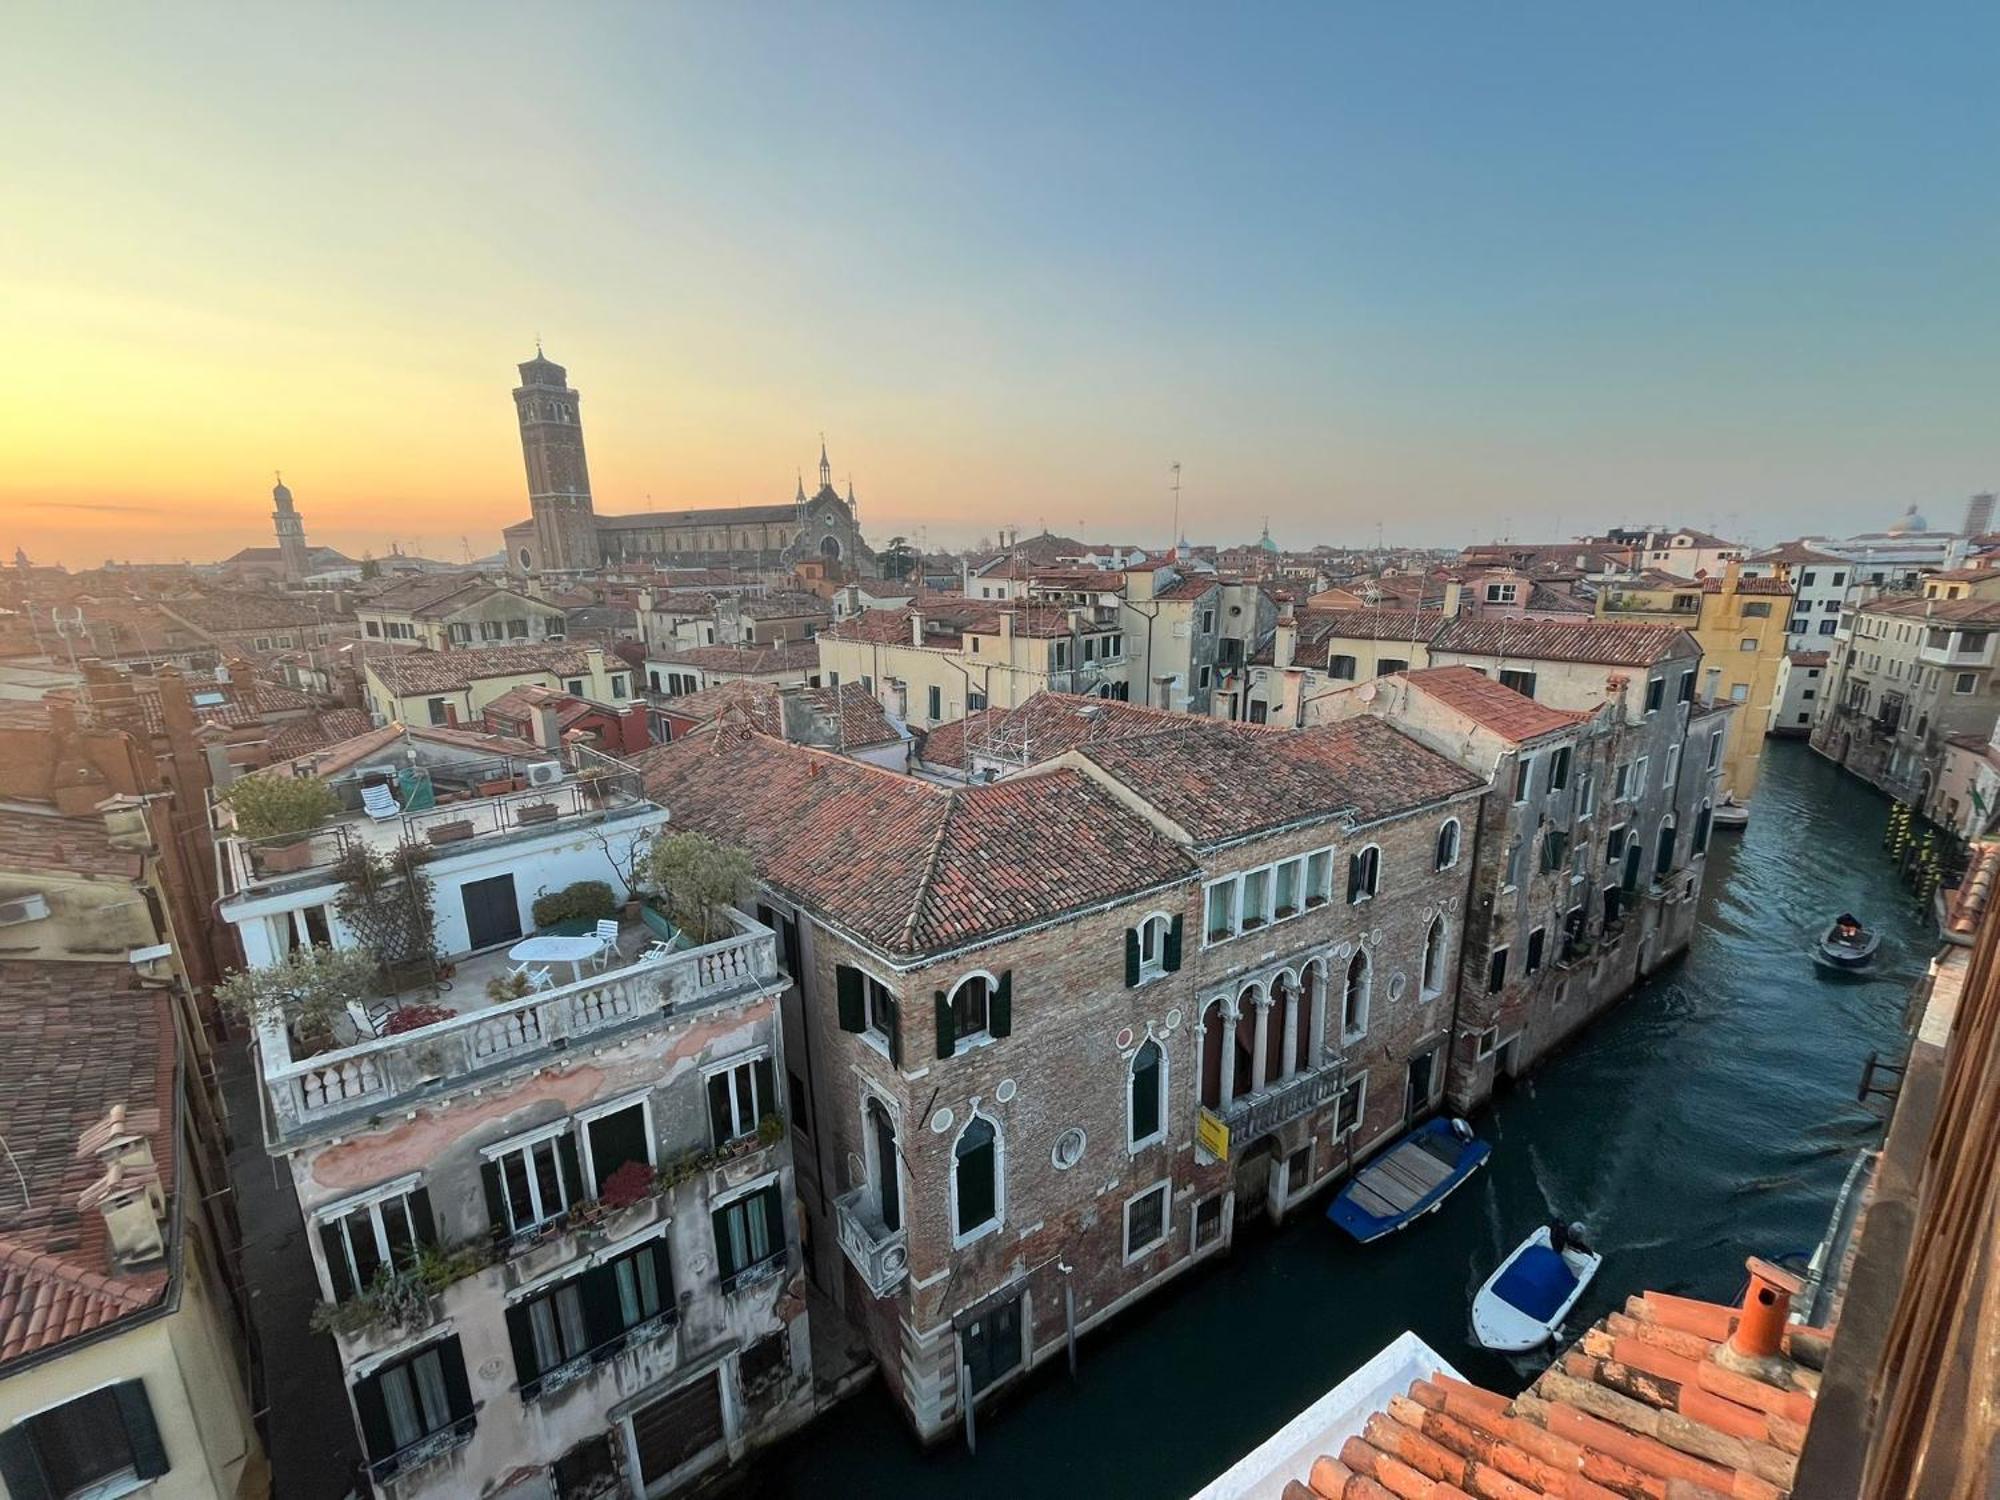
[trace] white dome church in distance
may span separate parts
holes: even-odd
[[[1886,528],[1886,534],[1899,536],[1914,533],[1923,533],[1929,530],[1928,523],[1918,511],[1916,506],[1913,502],[1901,515]]]

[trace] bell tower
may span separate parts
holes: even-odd
[[[272,517],[277,538],[283,575],[287,581],[297,581],[304,578],[309,569],[308,553],[302,516],[295,511],[292,493],[282,482],[282,475],[278,473],[273,491],[274,511]]]
[[[538,342],[536,358],[518,366],[522,385],[514,390],[541,571],[579,571],[597,568],[600,559],[579,410],[579,394],[568,385],[564,368],[545,358]]]

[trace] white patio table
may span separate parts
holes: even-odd
[[[567,962],[572,968],[572,982],[580,982],[582,963],[594,957],[602,947],[601,940],[593,934],[571,936],[553,935],[540,935],[528,938],[508,949],[508,958],[520,964],[540,962]]]

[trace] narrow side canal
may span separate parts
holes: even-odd
[[[1809,1248],[1819,1237],[1853,1155],[1878,1135],[1878,1120],[1854,1101],[1865,1054],[1900,1047],[1899,1011],[1935,945],[1934,933],[1880,847],[1888,803],[1796,742],[1772,744],[1748,830],[1716,835],[1694,948],[1474,1122],[1496,1148],[1491,1167],[1429,1220],[1371,1249],[1352,1245],[1322,1218],[1323,1202],[1275,1232],[1241,1231],[1230,1259],[1199,1270],[1084,1344],[1076,1382],[1056,1362],[981,1421],[977,1456],[957,1445],[926,1455],[875,1384],[752,1468],[742,1493],[775,1497],[1019,1497],[1084,1495],[1173,1500],[1186,1496],[1408,1327],[1475,1380],[1513,1391],[1544,1361],[1513,1366],[1468,1344],[1468,1298],[1509,1245],[1550,1214],[1586,1221],[1606,1263],[1568,1326],[1579,1330],[1645,1287],[1726,1301],[1737,1293],[1745,1255]],[[1820,976],[1806,955],[1816,932],[1844,908],[1884,928],[1884,948],[1867,977]]]

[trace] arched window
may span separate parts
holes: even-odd
[[[1128,1101],[1128,1141],[1135,1150],[1159,1139],[1164,1135],[1165,1055],[1157,1042],[1148,1037],[1134,1053],[1129,1066]]]
[[[1350,873],[1348,899],[1350,905],[1372,898],[1378,891],[1380,852],[1376,846],[1370,845],[1355,852],[1350,858]]]
[[[1656,851],[1655,872],[1656,877],[1664,877],[1672,870],[1676,839],[1676,830],[1674,817],[1670,814],[1663,819],[1660,826]]]
[[[1461,829],[1459,821],[1455,818],[1446,820],[1440,827],[1436,841],[1435,869],[1441,871],[1454,867],[1459,857]]]
[[[868,1146],[870,1153],[869,1165],[878,1211],[884,1228],[892,1233],[901,1227],[899,1175],[894,1123],[882,1101],[871,1097],[865,1107],[869,1132]]]
[[[990,1016],[991,982],[985,974],[976,974],[961,980],[954,989],[950,998],[953,1036],[960,1042],[986,1035],[989,1030]]]
[[[1446,984],[1446,963],[1448,951],[1448,932],[1443,914],[1433,917],[1426,934],[1421,975],[1420,997],[1427,1000],[1441,994]]]
[[[1694,825],[1691,844],[1691,852],[1695,854],[1705,853],[1708,846],[1712,817],[1712,803],[1706,799],[1702,804]]]
[[[1343,1041],[1353,1041],[1365,1034],[1368,1018],[1370,991],[1372,986],[1371,967],[1365,950],[1357,948],[1347,968],[1344,993],[1343,1016]]]
[[[962,1243],[998,1224],[1001,1212],[1000,1143],[995,1125],[983,1115],[974,1115],[967,1123],[955,1144],[952,1186],[955,1240]]]
[[[1225,1002],[1216,999],[1203,1012],[1201,1042],[1201,1075],[1199,1081],[1199,1097],[1201,1104],[1212,1110],[1220,1110],[1223,1074],[1228,1046],[1228,1022]]]
[[[1137,980],[1144,981],[1165,972],[1168,955],[1167,949],[1171,923],[1165,915],[1154,915],[1144,920],[1137,928]]]

